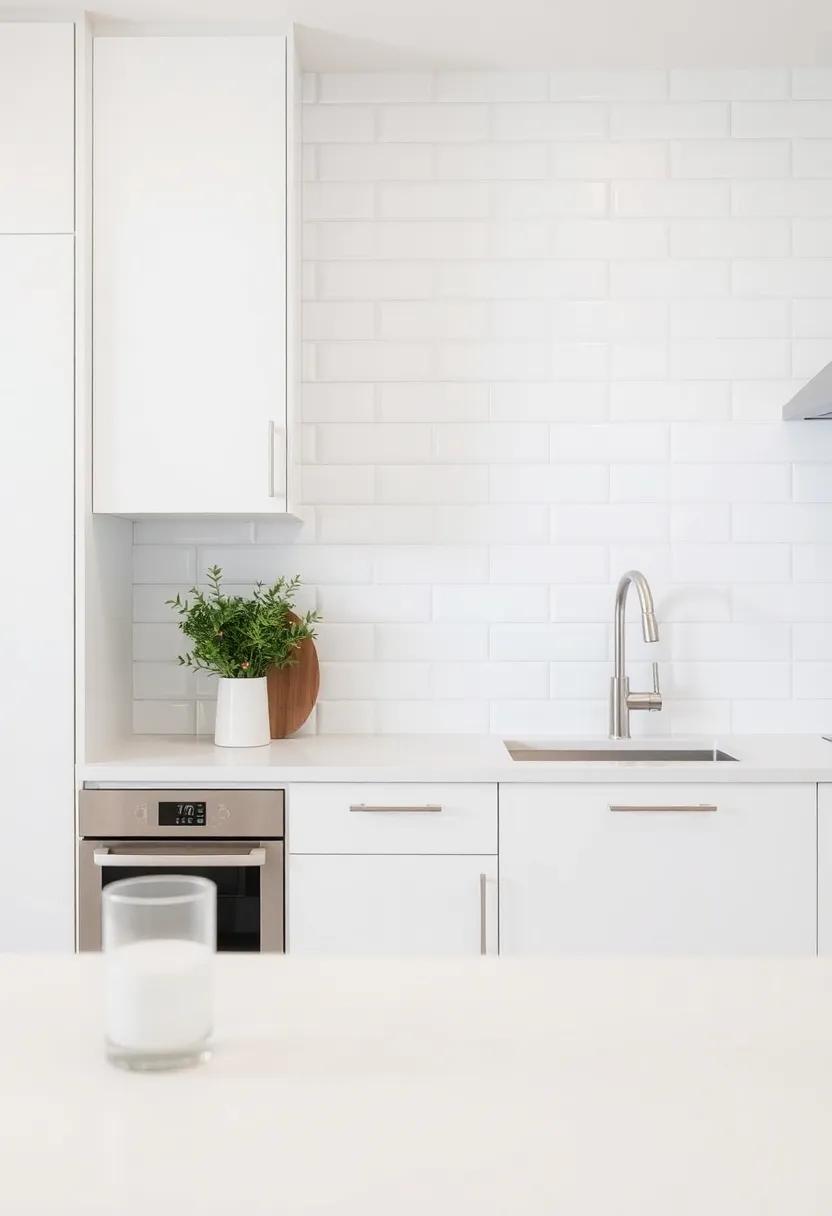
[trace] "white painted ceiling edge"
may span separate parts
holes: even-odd
[[[303,66],[312,71],[372,71],[441,68],[520,68],[680,66],[737,67],[832,64],[832,6],[828,0],[101,0],[91,15],[104,21],[273,26],[296,21]],[[0,18],[73,16],[72,5],[19,0],[15,5],[0,6]]]

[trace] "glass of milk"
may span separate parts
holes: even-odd
[[[213,960],[216,944],[216,884],[203,877],[167,874],[122,879],[107,885],[103,890],[102,931],[105,964],[107,1052],[110,1060],[123,1067],[140,1070],[170,1069],[193,1065],[207,1057],[213,1021]]]

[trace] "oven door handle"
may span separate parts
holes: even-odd
[[[262,846],[238,853],[202,853],[197,850],[180,853],[155,854],[151,853],[112,853],[108,847],[96,847],[93,852],[93,863],[100,867],[146,867],[173,868],[187,866],[203,868],[222,867],[263,867],[266,860],[266,851]]]

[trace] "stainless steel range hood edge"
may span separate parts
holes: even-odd
[[[832,362],[814,376],[804,387],[799,390],[783,408],[783,419],[788,420],[809,420],[832,419]]]

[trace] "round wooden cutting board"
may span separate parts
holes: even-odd
[[[271,668],[267,675],[267,685],[271,739],[284,738],[296,732],[308,718],[316,702],[320,683],[319,661],[314,643],[311,639],[302,643],[296,653],[297,663],[282,669]]]

